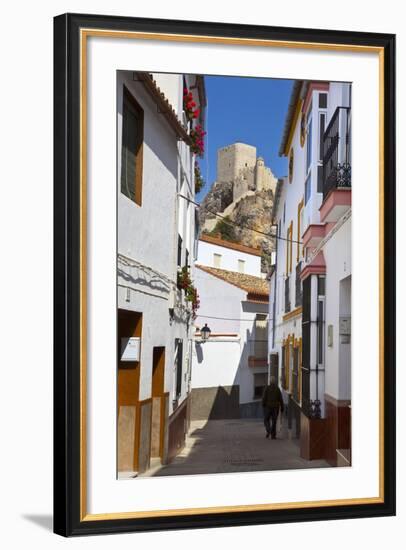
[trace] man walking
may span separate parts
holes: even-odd
[[[262,399],[262,404],[264,412],[264,423],[266,431],[266,439],[271,435],[271,439],[276,439],[276,426],[279,409],[283,412],[284,406],[282,395],[280,390],[276,383],[276,378],[273,376],[270,377],[270,384],[265,387]],[[272,425],[270,424],[270,420],[272,421]]]

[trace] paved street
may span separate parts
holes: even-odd
[[[299,457],[299,447],[297,441],[289,440],[286,428],[279,430],[277,435],[279,439],[273,440],[265,438],[265,431],[261,419],[237,419],[227,420],[193,421],[186,442],[186,446],[170,465],[164,466],[157,465],[143,475],[148,476],[180,475],[253,471],[268,470],[278,470],[329,467],[324,460],[307,461]]]

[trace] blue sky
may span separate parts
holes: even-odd
[[[205,81],[208,104],[206,124],[208,132],[206,138],[204,159],[200,159],[201,171],[206,184],[197,197],[198,201],[202,200],[215,180],[216,174],[217,149],[238,141],[257,146],[257,155],[264,158],[266,166],[270,167],[276,176],[284,176],[287,172],[287,159],[278,157],[278,152],[293,81],[289,80],[229,77],[206,76]]]

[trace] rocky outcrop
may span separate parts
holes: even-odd
[[[200,206],[199,213],[200,225],[203,229],[207,220],[215,220],[217,219],[214,213],[222,213],[233,201],[233,183],[231,182],[215,182],[210,190],[205,197]]]
[[[217,177],[211,189],[201,203],[199,211],[200,225],[202,232],[218,236],[223,239],[239,243],[262,250],[263,254],[262,265],[263,271],[267,272],[270,264],[270,255],[274,248],[274,239],[267,236],[271,234],[271,215],[273,204],[273,195],[277,184],[277,180],[270,168],[265,166],[264,159],[257,156],[256,147],[241,142],[237,142],[217,150]]]
[[[275,247],[274,239],[266,236],[272,234],[271,219],[271,214],[273,203],[273,194],[271,190],[250,191],[234,202],[229,198],[232,191],[232,183],[216,182],[201,204],[199,215],[201,230],[212,235],[216,234],[227,240],[231,240],[251,247],[258,248],[263,251],[262,268],[265,273],[269,270],[271,253]],[[223,221],[219,216],[225,217],[227,221]]]

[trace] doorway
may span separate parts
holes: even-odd
[[[142,325],[142,313],[126,310],[118,310],[117,315],[117,437],[117,467],[119,472],[138,472],[140,429],[140,413],[139,396],[140,374],[141,365],[140,361],[122,361],[122,350],[124,342],[133,337],[141,337]]]
[[[160,458],[162,463],[164,446],[165,418],[164,380],[165,370],[165,347],[153,347],[152,384],[152,389],[151,393],[152,399],[151,439],[151,458]]]

